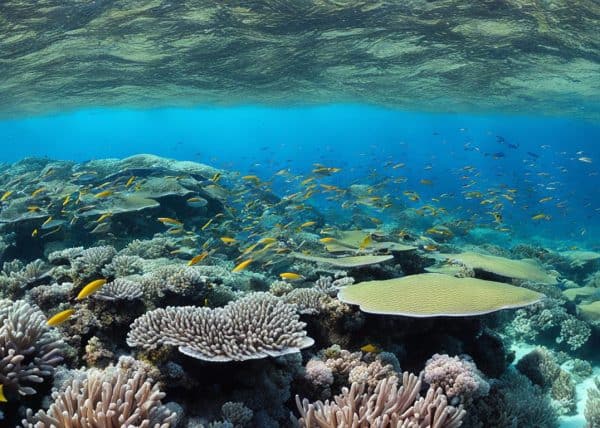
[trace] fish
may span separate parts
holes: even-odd
[[[38,206],[27,206],[27,211],[30,212],[38,212],[42,209]]]
[[[42,192],[46,190],[44,189],[46,188],[42,187],[37,189],[31,193],[31,196],[34,197],[41,193]]]
[[[433,181],[428,179],[421,179],[420,182],[420,184],[425,185],[433,185]]]
[[[302,223],[299,227],[300,229],[312,226],[316,224],[316,221],[306,221],[308,222]]]
[[[225,237],[221,237],[220,240],[227,245],[229,245],[237,242],[235,238],[230,238],[232,237],[223,236]]]
[[[82,288],[78,295],[77,294],[76,300],[81,300],[88,296],[92,294],[99,289],[105,284],[107,283],[107,279],[98,279],[93,281],[92,281]]]
[[[104,234],[110,231],[111,227],[110,222],[104,222],[96,225],[93,230],[92,229],[90,233],[95,234]]]
[[[188,206],[195,208],[200,208],[205,206],[209,203],[206,199],[199,197],[192,197],[188,199],[187,198],[186,202]]]
[[[134,182],[136,178],[136,176],[131,176],[125,184],[126,189],[127,188],[131,186]]]
[[[550,216],[544,213],[539,213],[541,214],[537,214],[531,217],[531,219],[535,221],[544,220],[550,220],[551,218]]]
[[[4,385],[2,384],[0,384],[0,402],[8,402],[8,401],[4,394],[4,389],[3,391]]]
[[[303,278],[303,276],[297,273],[289,272],[284,272],[279,275],[282,279],[289,280],[298,280]]]
[[[0,202],[3,202],[7,200],[14,192],[15,191],[10,190],[5,192],[4,193],[0,198]]]
[[[537,202],[542,203],[548,202],[553,200],[553,197],[551,196],[547,197],[545,197],[541,199]]]
[[[210,226],[210,225],[213,221],[214,219],[212,218],[208,220],[201,228],[202,232],[203,231]]]
[[[212,183],[217,183],[221,177],[223,175],[219,172],[218,172],[214,174],[210,181],[214,182]]]
[[[49,319],[47,320],[46,324],[49,326],[54,326],[58,325],[62,323],[72,316],[75,312],[75,310],[73,309],[68,309],[60,312],[56,314]]]
[[[362,241],[359,247],[359,250],[363,250],[370,246],[372,242],[372,235],[370,234],[368,234]]]
[[[193,266],[205,259],[209,254],[207,251],[204,252],[190,259],[187,265],[189,266]]]
[[[244,261],[235,266],[232,272],[239,272],[247,268],[253,261],[253,259],[248,259]]]
[[[244,175],[246,176],[242,176],[241,178],[246,181],[250,181],[256,184],[260,183],[260,180],[258,176],[254,175]]]
[[[71,199],[71,195],[67,195],[64,199],[62,205],[64,207],[69,203]]]
[[[114,193],[112,190],[105,190],[103,191],[98,193],[94,195],[96,199],[97,198],[106,198],[110,196]]]
[[[593,162],[591,158],[589,157],[580,157],[579,156],[578,161],[584,162],[582,163],[587,163],[591,164]]]
[[[96,220],[96,223],[100,223],[107,219],[108,218],[112,216],[112,213],[108,212],[103,214]]]
[[[182,226],[183,224],[183,222],[179,221],[179,220],[168,217],[161,217],[157,218],[158,221],[166,225]]]
[[[369,343],[361,347],[360,350],[367,353],[377,353],[381,352],[379,348],[374,345]]]
[[[37,228],[33,230],[31,234],[31,237],[36,237],[38,235],[39,231]]]
[[[335,238],[331,237],[326,237],[319,239],[320,242],[325,244],[334,242],[335,240]]]

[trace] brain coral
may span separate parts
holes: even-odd
[[[159,345],[178,346],[179,351],[194,358],[218,362],[264,358],[270,356],[278,356],[296,352],[303,348],[311,346],[315,341],[305,335],[305,323],[301,322],[294,306],[283,302],[278,298],[267,293],[253,293],[241,299],[228,303],[225,307],[213,309],[189,306],[161,308],[148,312],[134,321],[126,341],[130,346],[151,349]]]
[[[62,361],[61,352],[62,342],[46,325],[46,319],[40,310],[23,301],[0,300],[0,384],[3,385],[6,393],[17,393],[21,395],[33,395],[37,391],[31,386],[40,383],[53,374],[55,367]]]
[[[362,311],[371,313],[420,317],[447,316],[468,316],[484,314],[507,308],[522,307],[539,301],[544,295],[531,290],[502,283],[471,278],[460,278],[434,273],[427,273],[386,280],[364,282],[342,288],[337,297],[344,303],[359,305]]]

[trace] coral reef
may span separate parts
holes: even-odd
[[[305,399],[301,400],[297,395],[296,402],[301,416],[297,423],[299,427],[310,428],[314,426],[322,428],[333,428],[341,426],[375,426],[386,427],[427,425],[448,428],[459,427],[465,415],[464,410],[448,405],[446,397],[440,389],[429,388],[424,397],[420,397],[421,382],[415,375],[405,372],[402,377],[402,383],[399,388],[395,378],[385,378],[378,382],[372,394],[366,392],[364,383],[353,383],[350,388],[344,388],[341,394],[335,397],[335,401],[318,402],[312,403]]]
[[[305,324],[299,321],[294,306],[286,304],[279,299],[266,293],[255,293],[228,304],[223,308],[214,309],[191,307],[169,307],[148,312],[133,323],[126,342],[133,347],[139,346],[145,349],[151,349],[161,344],[178,346],[179,351],[191,357],[209,361],[229,361],[262,358],[296,352],[313,344],[312,339],[308,338],[304,329]]]
[[[595,378],[594,381],[595,385],[588,390],[588,396],[585,407],[585,416],[587,424],[585,428],[594,428],[600,426],[600,378]]]
[[[32,395],[36,393],[35,385],[41,383],[51,377],[55,368],[62,360],[61,351],[62,343],[59,337],[46,326],[46,320],[43,314],[36,308],[23,301],[0,300],[0,383],[4,386],[5,394]]]
[[[53,402],[47,411],[40,411],[34,415],[29,409],[27,419],[22,422],[24,428],[48,428],[61,426],[79,428],[94,426],[142,426],[166,428],[172,427],[176,416],[169,411],[161,402],[165,395],[152,380],[148,378],[144,371],[134,369],[120,363],[114,368],[110,368],[103,371],[92,369],[86,372],[83,379],[77,378],[68,383],[59,391],[52,394]]]

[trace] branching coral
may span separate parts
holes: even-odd
[[[115,369],[109,369],[102,371],[92,369],[88,371],[83,379],[75,378],[60,391],[52,394],[53,402],[47,411],[40,411],[34,415],[29,409],[26,420],[21,421],[24,428],[41,428],[64,427],[78,428],[101,427],[138,427],[171,428],[176,417],[161,402],[165,395],[152,380],[148,379],[145,371],[120,366]]]
[[[463,402],[468,399],[480,396],[485,396],[489,391],[490,386],[485,380],[473,361],[466,357],[451,357],[447,355],[434,354],[427,362],[424,371],[423,379],[428,383],[434,387],[441,387],[450,400],[456,398]]]
[[[71,264],[74,275],[79,278],[88,279],[95,275],[100,275],[104,267],[109,264],[117,253],[114,247],[110,246],[100,246],[86,249],[77,256],[71,260]]]
[[[585,412],[586,424],[587,422],[586,428],[596,428],[600,426],[600,378],[595,378],[594,380],[595,386],[589,389],[588,390],[588,397],[586,403]]]
[[[324,300],[330,298],[318,290],[313,288],[298,288],[291,291],[284,296],[283,295],[283,300],[287,303],[295,305],[300,314],[305,314],[315,315],[324,310]]]
[[[0,300],[0,382],[9,393],[17,393],[23,395],[31,395],[37,393],[33,386],[52,376],[54,369],[62,360],[61,353],[62,341],[46,325],[46,320],[43,314],[36,308],[23,301]]]
[[[402,384],[399,388],[395,379],[384,379],[379,381],[372,394],[365,391],[366,383],[353,383],[350,388],[344,388],[341,393],[332,401],[310,403],[306,398],[302,401],[296,395],[296,402],[301,418],[297,421],[297,425],[304,428],[310,428],[317,427],[322,428],[355,427],[359,428],[378,427],[382,428],[427,426],[445,428],[454,428],[460,426],[465,415],[465,411],[461,408],[456,408],[447,404],[447,399],[441,389],[429,388],[424,398],[419,396],[421,388],[421,380],[412,374],[405,372],[402,379]]]
[[[122,277],[139,273],[141,272],[143,259],[137,256],[123,255],[117,255],[112,259],[111,263],[105,266],[102,270],[103,277]]]
[[[262,358],[297,352],[301,349],[313,345],[313,340],[306,336],[304,323],[300,322],[294,306],[284,303],[278,298],[267,293],[253,293],[239,300],[227,304],[224,308],[174,307],[161,308],[148,312],[134,322],[126,340],[130,346],[151,349],[159,345],[178,346],[179,351],[194,358],[216,362]]]

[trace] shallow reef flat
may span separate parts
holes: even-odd
[[[0,116],[50,113],[85,107],[110,106],[142,107],[209,104],[258,104],[276,105],[357,102],[425,111],[500,112],[568,116],[598,121],[600,45],[597,32],[600,9],[597,1],[548,1],[520,0],[498,1],[382,1],[340,0],[282,1],[278,0],[201,2],[197,1],[113,1],[43,0],[33,3],[22,0],[7,0],[0,3],[0,71]]]
[[[124,159],[102,159],[81,163],[32,158],[3,166],[0,181],[0,425],[10,427],[102,427],[106,426],[193,427],[345,427],[360,419],[359,427],[556,427],[564,419],[590,427],[600,426],[599,342],[600,256],[594,249],[541,248],[521,242],[509,248],[489,242],[480,245],[457,238],[459,226],[452,223],[427,224],[408,207],[399,207],[394,219],[366,229],[358,210],[372,208],[359,202],[350,221],[325,214],[301,192],[281,197],[257,176],[148,155],[139,155]],[[322,182],[335,169],[319,166],[303,182],[353,197],[351,193]],[[435,228],[434,238],[424,235]]]

